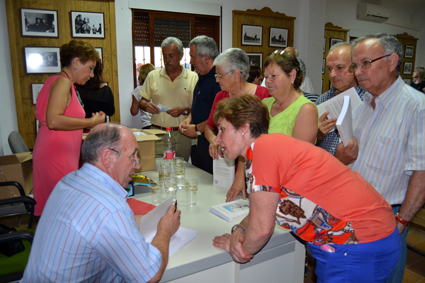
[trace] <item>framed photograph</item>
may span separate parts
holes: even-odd
[[[95,47],[95,49],[99,54],[100,59],[103,64],[103,61],[102,48],[100,47]]]
[[[58,37],[58,14],[56,10],[41,10],[35,9],[21,8],[21,32],[22,36],[37,37]]]
[[[408,45],[406,45],[405,50],[405,58],[413,58],[414,50],[414,46]]]
[[[326,73],[325,72],[326,65],[326,61],[323,57],[322,62],[322,74]]]
[[[327,52],[326,51],[326,40],[327,42],[326,37],[324,37],[323,44],[323,53]]]
[[[337,38],[331,38],[330,40],[330,44],[329,48],[330,48],[335,44],[341,42],[343,42],[343,39]]]
[[[410,86],[411,82],[411,79],[403,79],[403,80],[406,84]]]
[[[242,25],[242,45],[247,45],[262,46],[262,31],[263,27],[261,26],[246,25]]]
[[[269,46],[272,47],[277,47],[284,48],[288,46],[287,42],[288,38],[288,29],[278,28],[270,27],[270,31]]]
[[[413,64],[412,62],[404,62],[403,73],[404,74],[412,74],[412,70]]]
[[[32,85],[31,83],[32,97],[33,105],[35,105],[37,101],[38,96],[44,84],[42,83],[33,83]]]
[[[24,47],[26,70],[26,74],[39,73],[57,73],[61,71],[60,58],[60,47]]]
[[[249,61],[250,65],[258,66],[262,71],[263,63],[263,54],[261,53],[247,53],[248,57],[249,57]]]
[[[87,12],[75,11],[71,11],[71,24],[72,34],[71,32],[72,37],[91,38],[105,38],[104,29],[104,13]]]

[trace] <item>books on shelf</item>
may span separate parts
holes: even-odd
[[[249,212],[249,200],[240,199],[234,201],[221,204],[212,206],[210,208],[210,212],[220,217],[229,222],[247,216]]]
[[[340,137],[345,147],[348,145],[349,141],[353,136],[352,115],[351,103],[351,99],[350,96],[344,96],[344,100],[342,109],[340,114],[337,119],[336,126],[340,135]]]

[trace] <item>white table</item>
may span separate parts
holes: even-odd
[[[270,240],[263,248],[249,263],[243,264],[235,263],[229,254],[221,249],[216,248],[211,244],[214,236],[230,233],[231,227],[241,221],[241,219],[232,222],[228,222],[209,212],[210,206],[225,202],[225,197],[227,190],[213,186],[213,179],[212,175],[187,163],[186,178],[197,179],[199,183],[197,206],[193,207],[183,206],[177,206],[181,213],[181,226],[190,229],[197,231],[197,237],[174,253],[169,259],[168,265],[161,282],[185,283],[236,282],[304,282],[304,268],[305,248],[289,232],[282,229],[276,228]],[[145,202],[151,203],[150,192],[141,186],[135,188],[135,198]],[[149,177],[158,176],[155,170],[141,173]]]

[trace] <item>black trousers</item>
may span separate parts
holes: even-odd
[[[213,174],[213,160],[211,156],[209,154],[209,144],[208,140],[204,137],[204,133],[203,135],[198,136],[198,141],[197,145],[192,145],[191,148],[191,160],[193,165],[211,174]]]

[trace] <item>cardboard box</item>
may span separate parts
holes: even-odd
[[[156,167],[155,162],[155,142],[162,139],[156,136],[158,134],[165,134],[166,132],[162,130],[158,129],[149,129],[145,130],[133,129],[131,130],[135,133],[136,139],[138,142],[139,149],[138,152],[138,157],[140,161],[140,169],[134,172],[140,172],[152,170],[155,170]],[[138,136],[138,132],[144,133],[139,135]]]
[[[26,196],[30,193],[33,187],[33,181],[32,158],[32,152],[26,152],[12,155],[2,156],[0,158],[0,182],[11,181],[16,181],[21,184],[24,189]],[[16,197],[21,196],[17,188],[13,186],[7,187],[0,187],[0,199]]]

